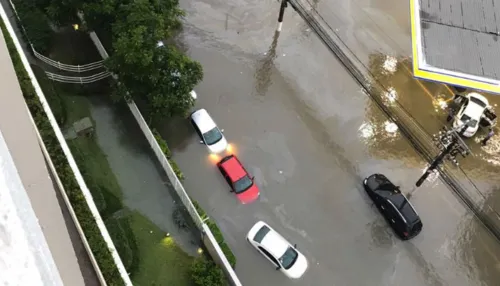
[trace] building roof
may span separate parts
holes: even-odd
[[[450,0],[410,0],[411,16],[414,75],[418,78],[500,94],[500,2],[494,1]]]

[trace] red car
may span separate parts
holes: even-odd
[[[258,188],[254,182],[254,177],[249,174],[245,169],[241,163],[236,156],[232,155],[228,155],[221,160],[217,165],[222,174],[228,183],[231,187],[231,192],[234,192],[239,200],[244,204],[250,203],[256,200],[259,196],[260,192]]]

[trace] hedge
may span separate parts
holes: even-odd
[[[212,232],[217,242],[220,246],[231,266],[234,268],[236,264],[236,258],[233,252],[225,242],[223,235],[220,229],[217,225],[212,219],[209,219],[205,222]],[[152,132],[160,147],[163,152],[169,161],[171,165],[179,180],[183,180],[184,176],[177,165],[174,161],[170,159],[171,155],[171,152],[165,140],[164,140],[156,129],[152,129]],[[196,201],[192,200],[194,207],[195,205],[196,210],[202,219],[207,217],[206,213]]]
[[[176,162],[172,159],[171,158],[172,154],[166,142],[162,137],[159,132],[155,129],[152,129],[152,132],[163,153],[164,153],[170,164],[174,172],[179,180],[182,181],[184,180],[184,175],[178,166]]]
[[[60,179],[71,203],[101,271],[108,285],[113,286],[125,285],[122,278],[105,241],[101,234],[99,229],[70,167],[45,113],[32,84],[29,76],[25,70],[19,55],[3,21],[0,21],[1,29],[3,33],[22,92],[28,107],[32,115]]]
[[[234,268],[236,264],[236,257],[232,251],[226,243],[222,233],[220,229],[217,225],[213,220],[209,218],[205,222],[211,231],[214,236],[215,240],[216,240],[231,266]],[[202,220],[206,219],[208,216],[204,210],[201,207],[197,201],[191,199],[192,202],[197,212],[200,216]]]

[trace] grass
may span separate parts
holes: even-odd
[[[75,139],[67,141],[96,203],[121,258],[135,285],[174,285],[178,286],[191,285],[189,272],[191,264],[194,258],[185,253],[171,238],[165,238],[165,233],[140,213],[130,211],[122,205],[122,195],[121,188],[114,174],[104,153],[98,144],[94,135],[90,137],[80,136]],[[49,89],[51,93],[58,92],[66,111],[65,117],[66,121],[65,127],[69,126],[74,122],[85,117],[91,117],[91,104],[87,97],[79,95],[70,95],[63,90],[58,89],[56,84]],[[52,85],[45,83],[46,89]]]
[[[67,141],[69,145],[88,186],[92,193],[115,245],[125,266],[130,273],[135,285],[172,285],[185,286],[190,285],[189,271],[193,258],[188,255],[170,238],[165,238],[165,234],[147,218],[137,212],[132,212],[122,206],[121,200],[122,196],[121,189],[105,155],[97,143],[95,137],[87,137],[81,136],[75,139]],[[90,117],[90,102],[85,96],[71,96],[65,95],[63,99],[68,112],[67,117],[68,124],[84,117]]]
[[[66,114],[66,122],[65,127],[67,127],[74,123],[74,122],[86,117],[88,117],[92,119],[90,109],[90,102],[88,98],[84,96],[78,96],[67,94],[63,94],[62,100],[67,111]]]
[[[164,232],[147,218],[136,211],[131,211],[123,206],[121,188],[105,156],[94,136],[80,136],[67,142],[98,208],[125,267],[129,273],[134,285],[143,286],[165,285],[184,286],[192,285],[190,270],[195,257],[190,256],[181,249],[171,237],[166,237]],[[95,90],[90,92],[88,87],[74,86],[51,82],[40,68],[34,67],[35,73],[57,119],[62,129],[67,128],[80,119],[88,117],[95,123],[92,119],[90,110],[92,106],[86,94],[96,94]],[[61,54],[61,50],[67,49],[69,44],[63,38],[55,36],[51,53],[52,58],[65,63],[85,63],[84,59],[79,58],[76,46],[71,44],[70,52]],[[177,175],[182,179],[182,173],[175,167]]]
[[[134,212],[129,216],[130,226],[136,241],[141,258],[145,258],[140,262],[136,273],[131,277],[135,286],[158,286],[162,285],[169,286],[178,286],[191,285],[190,275],[189,271],[194,258],[185,253],[175,242],[172,237],[168,237],[153,223],[137,212]]]

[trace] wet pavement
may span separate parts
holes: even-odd
[[[94,121],[98,144],[106,156],[112,170],[121,188],[123,196],[123,204],[131,210],[136,210],[146,217],[162,230],[171,234],[186,253],[195,254],[198,247],[198,239],[193,232],[186,229],[179,229],[173,218],[173,214],[176,209],[182,208],[182,204],[169,184],[168,179],[157,163],[148,144],[138,126],[129,111],[122,107],[112,108],[109,102],[95,97],[91,97],[91,114]]]
[[[242,162],[255,177],[261,189],[261,199],[250,205],[241,205],[232,194],[188,122],[183,119],[171,120],[163,130],[175,159],[186,176],[184,185],[187,191],[217,222],[238,259],[236,271],[244,285],[494,285],[500,278],[500,248],[497,242],[437,178],[433,178],[412,195],[412,201],[424,223],[424,231],[409,243],[398,240],[366,196],[361,184],[362,178],[375,172],[384,173],[405,191],[410,192],[426,164],[351,78],[344,69],[296,14],[286,11],[284,29],[276,43],[273,38],[279,4],[274,1],[239,1],[217,2],[207,0],[181,3],[187,14],[185,28],[181,39],[189,54],[204,66],[205,79],[196,89],[199,95],[196,108],[206,108],[220,126]],[[309,260],[310,269],[301,280],[291,281],[278,272],[244,240],[247,232],[257,220],[264,220],[299,247]],[[388,17],[397,12],[381,11]],[[381,51],[370,51],[375,55]]]

